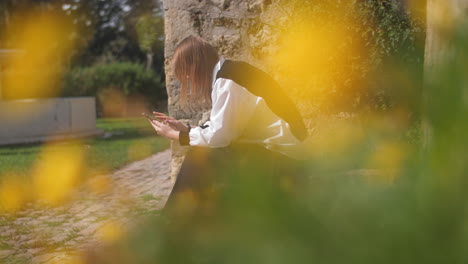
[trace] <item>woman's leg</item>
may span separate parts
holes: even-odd
[[[191,147],[184,160],[171,193],[165,206],[165,211],[170,210],[176,207],[193,207],[193,206],[197,207],[207,202],[216,187],[221,184],[222,174],[221,176],[218,170],[223,162],[223,165],[228,160],[227,155],[227,148],[222,148]]]
[[[266,189],[275,188],[278,184],[291,188],[289,191],[294,191],[298,184],[296,163],[288,157],[281,154],[268,150],[261,146],[249,144],[243,144],[222,148],[191,147],[185,158],[170,196],[165,207],[165,211],[175,208],[182,208],[185,210],[195,210],[195,208],[208,207],[213,206],[220,194],[228,184],[227,188],[233,187],[241,190],[246,186],[238,186],[238,184],[245,184],[249,182],[252,184],[260,184],[259,187]]]

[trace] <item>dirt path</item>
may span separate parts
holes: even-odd
[[[165,150],[144,160],[135,162],[112,174],[94,178],[78,189],[71,200],[65,204],[58,207],[50,207],[36,203],[30,203],[27,207],[13,215],[0,214],[0,263],[65,263],[80,251],[98,245],[101,241],[116,239],[120,231],[131,226],[139,216],[153,214],[163,207],[172,187],[170,179],[170,163],[171,155],[170,150]]]

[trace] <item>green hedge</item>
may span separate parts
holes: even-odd
[[[63,96],[97,96],[104,91],[111,88],[120,91],[126,96],[141,95],[145,97],[153,105],[157,105],[158,102],[165,101],[167,98],[164,82],[161,77],[161,74],[153,71],[146,71],[143,65],[125,62],[120,63],[106,64],[100,64],[90,67],[85,67],[73,68],[65,74],[63,84],[64,88],[64,92]]]

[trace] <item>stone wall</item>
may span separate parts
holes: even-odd
[[[187,36],[194,35],[202,37],[217,48],[221,56],[231,59],[246,61],[262,68],[260,61],[262,54],[266,53],[265,47],[269,36],[269,30],[267,25],[260,22],[265,13],[265,9],[271,4],[271,0],[249,0],[243,1],[237,0],[163,0],[165,20],[165,52],[166,84],[168,95],[168,107],[170,115],[180,120],[190,120],[192,125],[198,125],[208,119],[210,106],[203,107],[189,111],[182,110],[179,105],[179,96],[180,86],[173,74],[171,60],[176,45]],[[172,146],[172,169],[171,178],[175,180],[187,148],[179,146],[175,141]]]

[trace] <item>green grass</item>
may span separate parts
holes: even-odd
[[[146,195],[142,195],[141,198],[144,202],[147,202],[153,200],[160,200],[161,198],[153,196],[154,195],[148,194],[144,194]]]
[[[97,127],[105,130],[105,135],[92,138],[84,139],[82,143],[85,149],[86,157],[86,170],[91,174],[103,173],[117,169],[133,161],[145,158],[168,147],[169,141],[156,135],[153,129],[144,118],[113,118],[111,119],[97,119]],[[0,176],[11,173],[24,176],[28,176],[36,163],[45,144],[29,144],[27,145],[18,145],[4,146],[0,147]],[[70,141],[59,141],[57,145],[66,146],[72,144]]]

